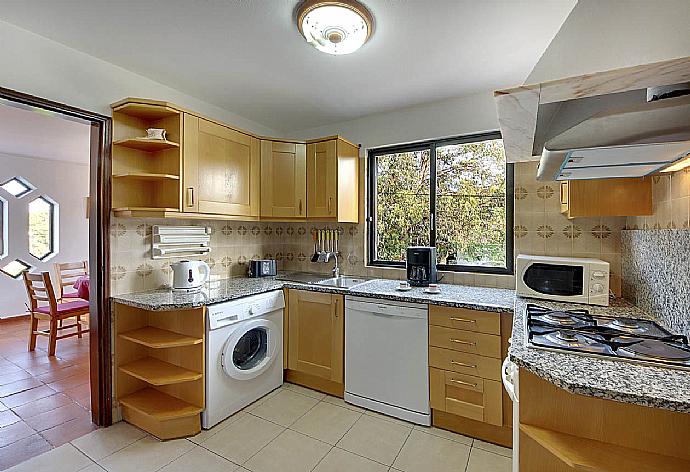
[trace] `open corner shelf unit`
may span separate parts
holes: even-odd
[[[113,136],[112,159],[113,174],[112,193],[112,208],[117,209],[137,209],[142,208],[163,211],[180,211],[181,204],[182,149],[181,145],[183,120],[181,112],[164,102],[141,103],[130,100],[123,100],[112,105],[113,115]],[[149,128],[161,128],[166,130],[166,140],[149,139],[145,137]]]
[[[197,434],[201,430],[200,414],[204,407],[205,389],[204,378],[204,337],[205,315],[204,308],[159,312],[149,311],[121,304],[115,304],[116,328],[116,399],[119,403],[124,419],[161,439],[173,439]]]

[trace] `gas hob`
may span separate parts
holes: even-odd
[[[556,310],[528,303],[526,315],[528,347],[570,352],[578,354],[610,357],[653,365],[690,370],[690,348],[687,337],[671,333],[653,321],[633,318],[604,316],[591,314],[586,310]]]

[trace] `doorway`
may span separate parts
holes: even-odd
[[[0,370],[3,374],[0,384],[0,470],[69,441],[99,426],[112,424],[110,347],[109,271],[109,235],[111,122],[108,117],[0,87],[0,189]],[[44,280],[37,281],[36,297],[25,289],[30,283],[22,272],[47,279],[53,290],[46,290]],[[37,336],[33,351],[30,333],[45,330],[55,339],[55,355],[50,355],[50,336]],[[57,333],[50,333],[58,308],[61,315],[81,310],[78,325],[76,315],[56,321]],[[53,296],[56,305],[43,301],[32,307],[31,299]],[[35,329],[30,328],[31,310],[37,319]]]

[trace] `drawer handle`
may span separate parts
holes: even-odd
[[[450,317],[450,320],[453,321],[471,323],[476,323],[476,320],[472,319],[461,318],[457,317]]]
[[[460,344],[474,346],[476,345],[476,343],[458,339],[452,339],[451,337],[450,342]]]
[[[449,364],[454,365],[476,369],[477,365],[473,365],[465,363],[458,361],[451,360]]]
[[[453,379],[449,379],[450,382],[458,384],[464,386],[475,388],[477,387],[477,384],[475,383],[466,382],[461,380]]]

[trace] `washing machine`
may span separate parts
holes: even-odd
[[[270,292],[221,303],[209,305],[207,315],[205,409],[202,413],[202,427],[206,429],[211,427],[282,385],[283,381],[283,315],[285,304],[282,290]]]

